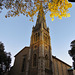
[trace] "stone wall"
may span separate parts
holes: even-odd
[[[68,69],[72,67],[70,66],[64,62],[57,58],[53,56],[53,71],[54,75],[69,75]]]

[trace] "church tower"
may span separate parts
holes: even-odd
[[[69,68],[71,68],[71,66],[61,60],[54,56],[52,56],[51,48],[51,44],[50,37],[49,29],[46,25],[46,23],[44,11],[42,10],[40,10],[43,11],[43,12],[41,12],[39,11],[37,19],[36,24],[34,27],[33,25],[32,32],[30,46],[31,47],[25,47],[19,52],[15,55],[15,60],[14,65],[11,69],[9,73],[9,75],[73,75],[73,71]]]
[[[44,11],[43,12],[43,13],[39,11],[36,23],[35,27],[34,25],[32,29],[31,41],[30,46],[31,52],[29,66],[29,70],[28,75],[52,75],[52,60],[51,45],[50,36],[49,29],[46,25],[46,23]]]

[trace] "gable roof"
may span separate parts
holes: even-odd
[[[27,51],[30,47],[27,46],[25,47],[14,56],[15,57],[24,50],[27,49]]]
[[[65,62],[61,60],[55,56],[52,55],[52,58],[54,58],[63,63],[70,67],[73,67],[71,66]],[[27,46],[25,47],[14,56],[15,57],[19,54],[24,50],[27,49],[27,51],[30,47]]]
[[[73,67],[71,66],[65,62],[61,60],[55,56],[52,55],[52,57],[65,64],[70,67]]]

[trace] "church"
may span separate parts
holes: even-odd
[[[9,73],[9,75],[74,75],[73,70],[72,70],[70,65],[69,65],[63,61],[52,55],[52,51],[51,46],[50,36],[49,29],[46,24],[45,16],[44,12],[42,15],[41,12],[39,12],[38,15],[37,19],[36,24],[34,27],[33,25],[31,38],[30,45],[29,47],[25,47],[19,52],[15,55],[15,60],[14,64]]]

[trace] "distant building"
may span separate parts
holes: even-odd
[[[35,26],[33,26],[32,31],[30,46],[31,47],[26,47],[21,50],[20,52],[15,55],[15,61],[13,66],[10,71],[10,74],[8,75],[74,75],[72,71],[74,70],[70,70],[71,66],[59,59],[54,56],[52,56],[51,45],[50,36],[49,29],[46,25],[45,16],[43,12],[42,15],[39,11],[37,21]],[[39,15],[40,13],[41,15],[41,16]]]

